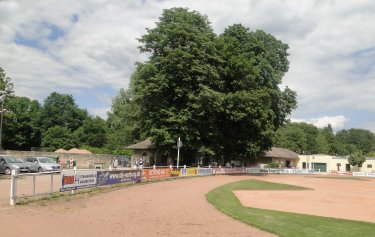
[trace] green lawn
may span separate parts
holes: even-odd
[[[324,237],[369,236],[375,236],[375,224],[371,223],[339,219],[292,213],[245,207],[241,204],[232,191],[237,190],[305,190],[306,188],[282,184],[268,182],[251,179],[228,184],[217,188],[206,194],[207,200],[222,212],[236,219],[269,232],[274,233],[280,236],[290,237],[294,236],[299,237],[310,237],[308,236]]]

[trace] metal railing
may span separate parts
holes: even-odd
[[[10,205],[14,206],[16,204],[17,198],[26,198],[30,197],[43,195],[48,194],[52,194],[54,191],[53,187],[54,185],[54,175],[55,175],[60,172],[48,172],[36,173],[32,173],[18,174],[16,170],[12,170],[11,176],[10,193]],[[23,177],[32,177],[32,184],[31,189],[28,194],[18,195],[17,194],[18,179]],[[36,192],[36,177],[38,176],[50,176],[49,183],[49,189],[45,190],[41,192]]]

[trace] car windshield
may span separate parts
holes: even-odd
[[[53,160],[49,158],[44,157],[42,158],[38,158],[39,162],[42,163],[54,163],[54,161]]]
[[[24,161],[18,158],[14,157],[6,157],[5,160],[6,158],[7,162],[12,163],[24,163]]]

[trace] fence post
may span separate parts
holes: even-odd
[[[36,181],[35,183],[36,178],[37,177],[33,176],[33,195],[35,195],[35,185]]]
[[[54,174],[52,171],[51,176],[51,181],[50,192],[52,195],[53,191],[53,178]]]
[[[11,179],[10,196],[10,205],[13,206],[16,204],[17,185],[17,181],[18,175],[16,170],[14,168],[11,173]]]
[[[74,167],[74,176],[75,176],[77,170],[77,167],[76,166]],[[71,190],[71,194],[74,194],[74,190]],[[75,178],[75,177],[74,177]]]

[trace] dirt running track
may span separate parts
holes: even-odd
[[[234,220],[218,211],[205,200],[205,193],[216,187],[227,183],[250,178],[245,176],[213,176],[178,180],[135,186],[100,194],[83,199],[78,199],[68,202],[64,200],[47,202],[47,207],[35,204],[31,205],[11,207],[7,205],[9,201],[5,198],[9,193],[8,189],[2,189],[0,196],[0,230],[1,236],[9,236],[13,237],[24,236],[31,237],[38,236],[61,237],[93,237],[97,236],[114,237],[138,236],[142,237],[165,236],[207,236],[240,237],[255,236],[259,237],[272,235]],[[6,182],[10,180],[0,180],[0,186]]]
[[[354,180],[346,180],[319,178],[304,176],[276,175],[272,175],[257,178],[272,182],[288,184],[310,188],[313,190],[287,191],[234,191],[244,206],[275,210],[287,212],[300,213],[321,216],[362,221],[371,222],[375,223],[375,179],[371,178],[362,181]]]

